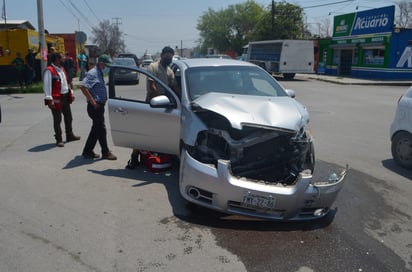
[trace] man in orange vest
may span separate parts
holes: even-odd
[[[64,147],[62,136],[62,131],[61,127],[62,115],[63,114],[65,126],[66,138],[66,142],[75,141],[81,138],[78,136],[74,135],[72,128],[72,114],[70,104],[74,101],[74,97],[72,87],[68,82],[66,72],[62,66],[63,56],[59,53],[53,53],[51,56],[51,63],[43,73],[43,88],[45,96],[44,100],[46,105],[51,109],[53,118],[56,146],[60,147]]]

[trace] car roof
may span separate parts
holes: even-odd
[[[248,66],[253,67],[257,66],[251,63],[233,59],[227,59],[205,58],[193,58],[191,59],[185,59],[175,60],[174,63],[182,65],[186,67],[187,68],[192,67],[196,67],[227,66]]]
[[[224,54],[211,54],[204,56],[207,58],[222,58],[231,59],[233,58],[228,55]]]

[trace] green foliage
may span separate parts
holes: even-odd
[[[297,39],[301,39],[303,35],[302,30],[303,32],[304,27],[303,18],[303,9],[298,6],[284,2],[278,2],[280,3],[275,3],[273,21],[272,20],[272,6],[268,7],[263,19],[257,24],[254,34],[255,34],[254,39],[256,40]]]
[[[228,6],[228,8],[217,11],[209,8],[200,18],[197,27],[200,32],[201,40],[200,48],[203,54],[207,53],[207,48],[212,48],[216,49],[220,52],[226,52],[232,50],[236,52],[240,55],[242,51],[242,47],[250,41],[259,40],[282,39],[297,39],[302,37],[303,23],[303,10],[301,7],[284,2],[275,3],[274,16],[272,20],[272,4],[265,8],[252,0],[248,0],[243,3]],[[274,23],[272,28],[272,22]]]

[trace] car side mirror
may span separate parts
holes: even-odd
[[[294,98],[295,98],[296,95],[294,90],[290,89],[285,89],[286,92],[289,97]]]
[[[165,95],[159,95],[161,96],[157,96],[151,99],[150,102],[151,107],[155,108],[159,108],[170,107],[172,104],[168,97]]]

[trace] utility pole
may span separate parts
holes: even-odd
[[[119,17],[115,17],[111,19],[115,21],[114,24],[117,26],[121,25],[122,23],[121,19],[123,18]]]
[[[6,48],[5,53],[8,55],[10,55],[11,51],[10,48],[9,39],[9,35],[7,23],[6,7],[6,3],[5,0],[3,0],[2,13],[2,19],[4,19],[4,23],[6,32]]]
[[[271,20],[272,34],[273,39],[275,35],[274,31],[275,25],[275,4],[274,0],[272,0],[271,16]]]
[[[41,71],[44,71],[47,67],[47,61],[46,63],[47,57],[47,47],[45,37],[44,23],[43,12],[43,5],[42,0],[37,0],[37,5],[38,21],[39,43],[41,55]]]

